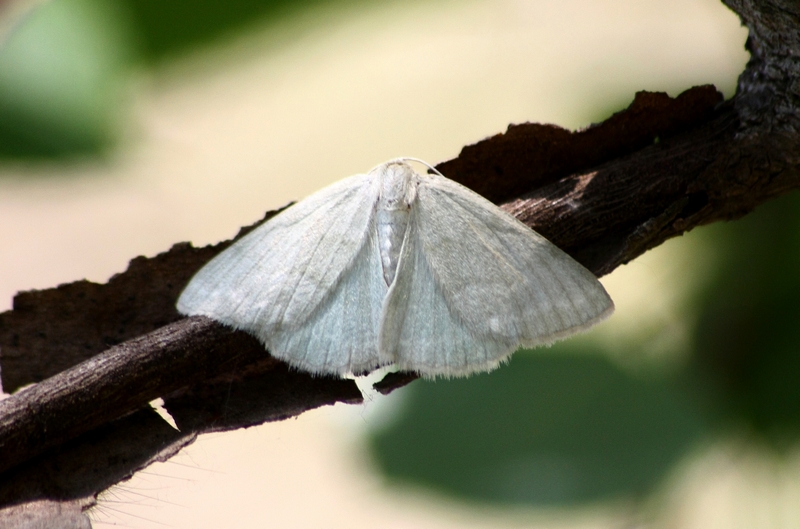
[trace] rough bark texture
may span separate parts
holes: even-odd
[[[12,311],[0,315],[0,358],[4,389],[11,392],[27,384],[37,384],[0,402],[0,506],[18,506],[0,511],[0,525],[34,501],[53,512],[75,513],[75,505],[89,505],[96,494],[156,460],[166,459],[203,432],[243,427],[296,415],[307,409],[336,402],[359,402],[361,397],[353,381],[313,377],[291,370],[265,353],[251,337],[227,330],[202,318],[180,319],[173,306],[178,293],[197,268],[230,243],[198,249],[183,243],[154,258],[134,258],[128,270],[103,285],[82,281],[48,290],[18,294]],[[751,30],[747,46],[753,56],[741,76],[736,96],[725,103],[713,87],[696,87],[673,99],[658,93],[638,93],[628,109],[584,131],[571,132],[552,125],[524,124],[465,148],[456,159],[438,165],[439,171],[491,198],[601,276],[670,238],[703,224],[742,216],[763,202],[800,186],[800,74],[800,5],[793,0],[725,0]],[[146,403],[160,396],[182,431],[171,429]],[[395,374],[377,385],[386,393],[415,379],[413,374]]]

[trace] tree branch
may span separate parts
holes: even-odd
[[[241,427],[295,415],[310,408],[339,401],[358,402],[361,397],[353,381],[313,377],[292,370],[267,355],[254,339],[200,318],[181,319],[173,307],[179,292],[196,270],[231,242],[199,249],[185,243],[151,259],[135,258],[126,271],[103,285],[83,281],[48,290],[17,294],[13,310],[0,315],[0,345],[3,385],[9,392],[32,382],[34,386],[0,402],[0,506],[40,499],[73,500],[89,498],[153,461],[166,458],[204,432]],[[741,77],[736,96],[726,103],[713,87],[696,87],[673,99],[661,94],[639,92],[629,108],[584,131],[572,132],[551,125],[523,124],[463,149],[458,158],[438,165],[439,171],[483,194],[553,241],[600,276],[667,240],[699,225],[743,216],[760,203],[799,187],[800,7],[792,0],[726,0],[751,30],[747,46],[753,55]],[[182,431],[171,430],[146,404],[160,395]],[[402,374],[389,376],[378,388],[387,392],[414,379]]]

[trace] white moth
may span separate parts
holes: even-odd
[[[479,195],[439,174],[418,174],[405,162],[418,160],[403,158],[381,164],[366,174],[355,175],[328,186],[270,219],[210,261],[194,276],[179,298],[177,308],[184,315],[202,315],[259,337],[271,354],[309,373],[358,374],[389,364],[427,376],[460,376],[493,369],[519,347],[546,344],[588,328],[613,313],[613,302],[595,276],[550,242]]]

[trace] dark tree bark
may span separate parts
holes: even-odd
[[[52,289],[17,294],[13,310],[0,315],[0,363],[5,391],[35,384],[0,402],[0,506],[20,505],[37,500],[59,501],[67,513],[91,503],[96,494],[156,460],[165,460],[201,433],[238,428],[293,416],[315,407],[336,402],[361,402],[361,396],[353,381],[316,377],[294,371],[269,356],[254,339],[201,318],[181,318],[173,307],[179,292],[195,271],[231,241],[199,249],[184,242],[153,258],[136,257],[126,271],[103,285],[82,281]],[[695,87],[673,99],[663,94],[639,92],[629,108],[586,130],[571,132],[552,125],[523,124],[463,149],[459,157],[437,166],[443,174],[478,191],[557,244],[600,277],[668,239],[700,225],[744,216],[759,204],[800,186],[800,5],[793,0],[725,0],[751,31],[746,47],[752,54],[733,99],[726,102],[712,86]],[[149,401],[160,396],[181,430],[173,430],[148,407]],[[390,375],[375,387],[385,393],[414,379],[413,373]],[[0,509],[0,526],[11,513]]]

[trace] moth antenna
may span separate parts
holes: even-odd
[[[401,157],[391,161],[411,161],[419,163],[427,167],[431,171],[432,171],[440,176],[444,177],[444,175],[433,166],[427,162],[418,158],[410,157]]]

